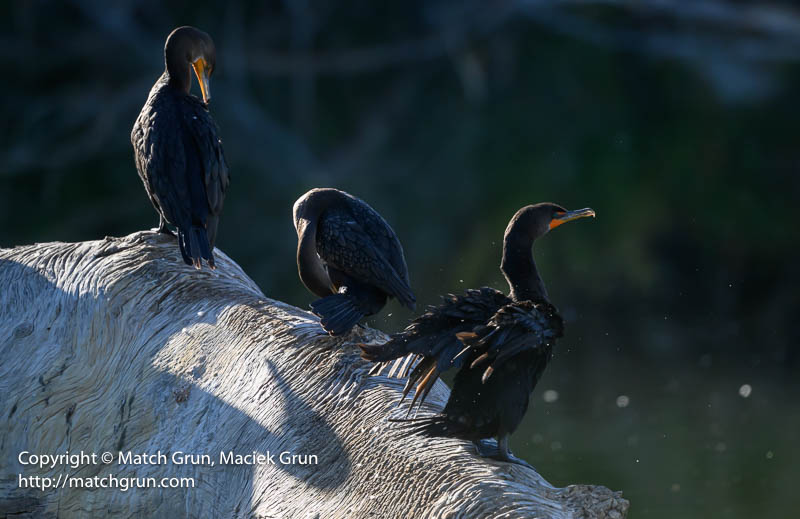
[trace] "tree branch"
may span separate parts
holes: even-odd
[[[354,341],[385,340],[382,333],[368,329],[339,340],[323,334],[312,315],[266,297],[235,263],[218,250],[218,270],[196,271],[182,264],[173,238],[146,232],[123,238],[81,243],[47,243],[0,251],[0,417],[0,510],[10,515],[77,517],[100,514],[115,517],[295,517],[383,517],[624,517],[629,504],[619,494],[602,487],[579,485],[556,489],[530,468],[479,459],[468,441],[416,437],[386,420],[399,398],[401,381],[368,376],[369,365],[359,359]],[[113,474],[118,478],[192,478],[195,488],[117,488],[40,490],[20,487],[20,476],[103,478]],[[38,454],[113,452],[115,462],[36,467],[20,463],[22,451]],[[317,456],[317,465],[270,463],[221,466],[218,453]],[[119,465],[118,452],[165,454],[168,463]],[[209,455],[216,465],[173,462],[177,452]],[[448,393],[441,382],[429,398],[428,411],[442,407]]]

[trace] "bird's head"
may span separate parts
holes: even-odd
[[[193,68],[200,87],[204,103],[208,103],[211,99],[209,83],[215,68],[216,54],[214,42],[208,34],[196,28],[189,26],[182,26],[172,31],[168,37],[165,46],[165,57],[167,69],[171,76],[178,79],[188,94],[190,81],[189,65]]]
[[[506,230],[506,236],[513,232],[526,236],[534,241],[556,227],[572,220],[585,217],[595,217],[595,212],[590,208],[586,208],[570,211],[559,205],[551,203],[540,203],[524,207],[517,212],[511,220]]]
[[[516,301],[524,300],[549,302],[544,284],[536,269],[531,248],[534,241],[560,225],[579,218],[596,216],[594,210],[587,208],[570,211],[559,205],[551,203],[540,203],[521,208],[511,219],[505,232],[501,268],[509,284],[511,297]]]

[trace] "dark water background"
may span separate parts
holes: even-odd
[[[550,200],[571,208],[594,207],[599,217],[563,226],[537,243],[536,257],[552,299],[569,323],[554,360],[532,397],[533,405],[511,446],[554,484],[598,483],[622,490],[632,503],[630,517],[790,517],[797,513],[800,457],[796,448],[800,426],[798,254],[800,13],[788,4],[756,2],[395,2],[228,2],[224,4],[77,1],[5,3],[0,8],[0,52],[4,66],[0,104],[0,245],[86,240],[153,227],[158,222],[135,171],[128,134],[149,89],[162,70],[163,39],[174,26],[193,23],[212,34],[218,46],[218,68],[212,80],[212,112],[219,125],[233,176],[217,245],[239,263],[269,296],[303,307],[312,299],[296,278],[291,204],[310,187],[335,185],[365,199],[391,222],[403,243],[420,305],[437,303],[439,294],[484,285],[505,288],[498,269],[503,229],[520,206]],[[371,325],[397,331],[411,315],[393,302]]]

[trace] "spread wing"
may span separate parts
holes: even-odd
[[[476,327],[485,325],[502,306],[512,302],[507,296],[492,288],[484,287],[479,289],[471,289],[461,296],[451,295],[445,296],[442,304],[430,308],[422,315],[418,317],[403,331],[393,335],[386,343],[378,345],[360,344],[363,358],[377,362],[385,362],[404,357],[394,365],[388,376],[406,376],[414,359],[421,359],[410,373],[404,392],[404,398],[413,386],[417,384],[416,395],[413,404],[419,399],[421,404],[441,373],[452,368],[459,368],[466,359],[457,355],[465,348],[458,338],[458,334],[471,331]]]
[[[486,366],[482,376],[484,384],[495,370],[512,358],[525,351],[538,352],[549,358],[552,343],[563,334],[563,322],[553,306],[548,304],[537,304],[530,301],[513,302],[502,307],[485,325],[476,327],[472,331],[458,334],[465,347],[456,357],[460,359],[469,360],[471,368]]]

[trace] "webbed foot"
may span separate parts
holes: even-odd
[[[479,440],[473,442],[476,448],[478,455],[488,458],[497,459],[499,458],[499,450],[496,443],[490,440]]]
[[[503,462],[512,463],[533,469],[531,465],[524,460],[513,455],[508,449],[508,437],[502,439],[497,443],[491,440],[481,440],[473,442],[479,455],[488,458]]]
[[[175,235],[167,226],[167,222],[163,216],[160,216],[159,222],[159,226],[157,228],[151,229],[154,232],[165,234],[174,237]]]

